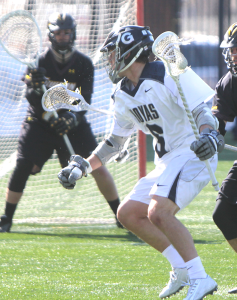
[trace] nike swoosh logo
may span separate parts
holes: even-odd
[[[145,89],[145,93],[152,89],[151,87],[150,89],[146,90]]]
[[[167,185],[163,185],[157,184],[157,186],[165,186]]]

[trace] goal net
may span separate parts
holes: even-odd
[[[136,25],[136,0],[63,0],[59,1],[49,0],[0,0],[0,17],[11,11],[22,9],[29,10],[37,21],[43,35],[43,49],[49,44],[46,29],[49,15],[54,12],[66,12],[71,14],[77,22],[77,38],[75,42],[76,48],[91,58],[95,66],[95,76],[94,91],[91,104],[107,110],[110,106],[110,96],[114,88],[103,67],[99,50],[105,38],[111,30],[124,25]],[[104,198],[100,193],[92,176],[83,179],[78,182],[74,190],[69,191],[62,188],[57,179],[57,174],[61,169],[55,152],[40,173],[29,178],[21,200],[14,216],[14,223],[114,223],[114,216],[109,206]],[[18,138],[22,122],[25,116],[28,103],[24,96],[26,87],[21,79],[26,67],[9,56],[4,50],[0,47],[0,90],[1,94],[0,103],[0,195],[0,214],[4,213],[5,201],[5,193],[9,179],[15,165]],[[130,157],[124,164],[111,163],[107,166],[115,181],[121,201],[138,180],[138,155],[137,144],[138,134],[133,134],[129,146]],[[86,116],[99,143],[109,130],[111,125],[111,117],[96,112],[87,112]]]

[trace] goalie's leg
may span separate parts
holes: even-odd
[[[113,212],[115,216],[116,224],[118,228],[123,228],[122,224],[121,224],[117,218],[117,211],[120,204],[120,199],[119,199],[117,190],[112,176],[109,172],[106,167],[102,166],[90,174],[93,176],[100,191],[102,193],[110,207]]]
[[[33,166],[33,162],[23,159],[18,159],[17,162],[16,166],[10,178],[9,183],[7,190],[6,197],[5,214],[1,216],[0,227],[0,232],[9,232],[12,225],[12,222],[13,216],[17,207],[17,205],[21,198],[28,178],[31,172]]]
[[[46,161],[49,159],[53,151],[53,138],[51,134],[45,130],[44,126],[39,123],[41,122],[34,120],[32,121],[26,121],[22,123],[22,127],[18,143],[18,150],[17,161],[16,166],[10,178],[8,185],[6,197],[5,215],[1,216],[0,227],[0,232],[9,232],[12,224],[12,221],[17,205],[22,197],[25,186],[30,174],[34,175],[42,170],[41,169]]]

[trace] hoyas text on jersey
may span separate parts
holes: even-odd
[[[130,110],[131,113],[135,116],[138,121],[138,122],[142,123],[143,122],[152,120],[160,118],[159,117],[159,115],[157,111],[152,103],[151,103],[147,105],[146,104],[144,105],[138,106],[131,109]]]

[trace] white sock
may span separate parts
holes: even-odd
[[[162,253],[162,254],[170,263],[173,268],[186,268],[186,264],[183,259],[177,251],[173,246],[174,245],[169,245]]]
[[[187,262],[186,263],[186,267],[188,271],[189,278],[192,279],[198,279],[205,278],[207,277],[207,273],[206,273],[201,261],[200,257],[199,256]]]

